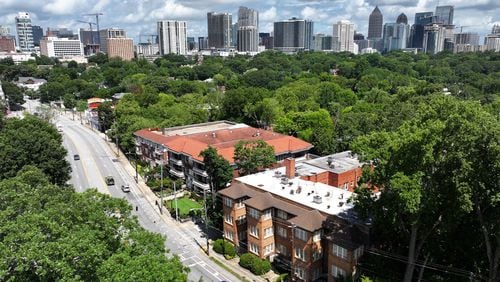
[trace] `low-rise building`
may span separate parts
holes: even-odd
[[[292,157],[283,161],[285,166],[237,178],[230,187],[219,191],[223,204],[223,220],[224,238],[258,256],[273,261],[281,268],[290,270],[292,279],[303,281],[332,281],[341,276],[345,277],[356,274],[355,267],[368,241],[368,226],[356,217],[349,199],[355,186],[351,181],[357,182],[363,164],[358,161],[357,156],[348,151],[316,159],[297,162]],[[337,184],[344,182],[343,186]]]
[[[14,36],[6,35],[0,35],[0,52],[15,52],[16,50],[15,38]]]
[[[46,55],[44,56],[60,58],[71,56],[83,56],[83,44],[77,39],[73,39],[53,37],[44,37],[40,42],[40,51],[41,55]]]
[[[216,148],[219,154],[234,166],[234,146],[241,140],[247,141],[262,140],[274,147],[277,163],[289,157],[299,158],[304,157],[313,146],[309,143],[294,137],[281,134],[266,130],[254,128],[244,124],[225,121],[218,121],[200,124],[160,129],[145,129],[135,132],[136,152],[142,160],[146,161],[155,166],[163,163],[171,176],[185,180],[187,187],[199,192],[209,189],[207,174],[200,153],[210,146]]]
[[[19,77],[17,82],[16,83],[17,86],[23,88],[29,89],[35,91],[35,92],[39,90],[39,88],[47,82],[45,79],[41,79],[32,77]]]

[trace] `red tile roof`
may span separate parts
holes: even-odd
[[[234,147],[238,142],[242,140],[246,141],[263,140],[268,144],[274,147],[276,155],[308,150],[314,147],[309,143],[294,137],[280,134],[275,132],[248,127],[242,128],[226,129],[185,135],[165,136],[155,129],[143,129],[134,133],[135,136],[141,137],[157,144],[162,144],[171,150],[191,156],[195,159],[202,161],[202,157],[199,157],[200,152],[211,146],[217,149],[219,154],[231,163],[234,163]]]

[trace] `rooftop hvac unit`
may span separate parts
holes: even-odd
[[[313,202],[317,204],[321,204],[322,202],[322,197],[318,195],[315,195],[313,198]]]

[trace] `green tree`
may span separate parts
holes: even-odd
[[[233,170],[229,162],[220,155],[218,153],[216,148],[209,147],[201,152],[200,151],[200,156],[203,157],[203,161],[208,177],[210,188],[213,193],[215,193],[221,189],[225,188],[227,184],[232,180]]]
[[[21,120],[17,119],[8,119],[0,132],[0,158],[3,162],[0,166],[0,179],[11,178],[26,165],[32,165],[37,167],[45,173],[50,179],[52,183],[63,184],[69,179],[70,168],[69,164],[65,159],[67,152],[62,146],[62,138],[55,128],[48,123],[40,119],[30,116],[28,116]]]
[[[113,105],[109,102],[105,102],[101,104],[100,104],[97,109],[98,114],[98,118],[102,133],[103,132],[104,132],[109,129],[110,129],[115,120],[115,115],[112,106]]]
[[[14,83],[7,81],[1,81],[1,86],[5,95],[9,100],[10,105],[16,104],[20,104],[24,103],[23,95],[21,89],[14,84]]]
[[[266,168],[272,165],[276,160],[275,155],[274,148],[262,140],[257,140],[253,141],[240,141],[235,145],[234,158],[235,163],[239,170],[241,175],[245,175],[254,173],[261,169]]]

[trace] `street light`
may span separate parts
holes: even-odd
[[[175,209],[176,221],[178,221],[178,207],[177,202],[176,187],[176,183],[174,180],[173,185],[174,191],[174,195]]]
[[[136,157],[134,161],[135,167],[135,182],[138,183],[138,161]],[[124,153],[128,156],[132,155],[134,153],[130,152],[126,152],[128,153]],[[129,161],[130,163],[131,159],[129,156]]]

